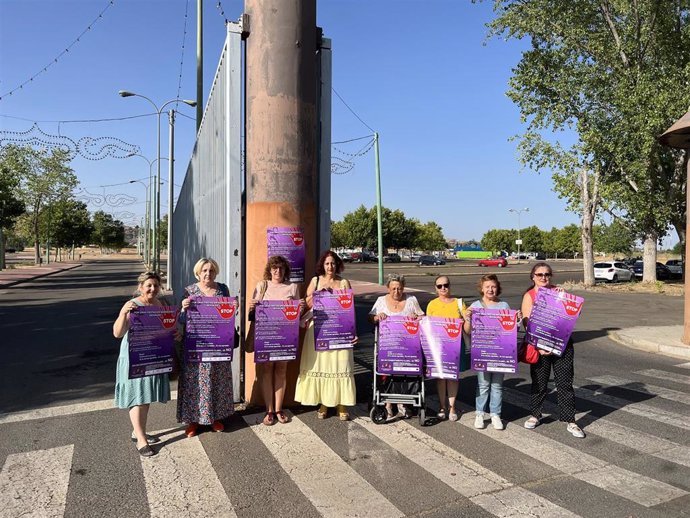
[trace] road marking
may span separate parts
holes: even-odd
[[[327,445],[305,424],[288,412],[293,419],[286,425],[277,424],[271,427],[260,424],[264,413],[243,416],[245,420],[284,470],[296,484],[299,489],[322,515],[328,517],[343,517],[368,516],[375,514],[377,518],[388,517],[400,517],[405,515],[374,488]]]
[[[164,441],[157,455],[150,458],[140,458],[146,489],[151,518],[167,518],[171,516],[202,517],[226,517],[231,518],[237,516],[229,499],[217,476],[215,471],[198,437],[187,439],[180,430],[151,432]]]
[[[451,488],[477,505],[496,516],[503,517],[513,516],[576,517],[577,515],[523,488],[514,486],[512,483],[410,425],[400,421],[383,425],[375,425],[369,418],[358,415],[351,424],[360,426]]]
[[[654,385],[647,384],[643,382],[629,380],[613,376],[606,375],[597,377],[587,378],[590,381],[604,385],[608,385],[612,388],[619,388],[632,391],[643,394],[658,397],[680,403],[690,405],[690,395],[682,392]]]
[[[682,384],[690,385],[690,376],[679,374],[672,372],[664,371],[656,369],[644,369],[646,370],[637,371],[633,373],[636,374],[654,378],[663,380],[667,381],[671,381]],[[690,363],[686,365],[688,365],[690,369]]]
[[[590,417],[588,412],[578,412],[575,416],[588,434],[593,434],[613,442],[643,453],[648,454],[663,460],[690,467],[690,448],[671,441],[612,422],[602,417]],[[504,387],[503,400],[512,404],[526,409],[530,408],[530,396],[518,390]],[[544,410],[554,416],[558,416],[558,409],[557,405],[545,399],[543,406]]]
[[[484,433],[499,442],[568,475],[646,507],[651,507],[689,494],[685,491],[665,483],[611,464],[579,450],[517,425],[509,426],[504,430],[498,431],[488,428],[480,432],[473,427],[474,416],[472,412],[463,414],[459,422],[478,433]],[[463,404],[464,409],[473,410]],[[563,434],[567,433],[563,423]]]
[[[13,517],[28,516],[55,518],[62,518],[65,511],[74,447],[74,444],[55,448],[8,455],[0,475],[0,515]]]
[[[690,369],[690,362],[688,362],[684,363],[675,365],[675,367],[683,368],[688,369]]]
[[[110,399],[60,406],[40,408],[28,411],[8,413],[0,416],[0,424],[11,423],[71,415],[111,409],[115,408],[114,401],[111,397]],[[177,391],[171,391],[171,400],[177,400]]]
[[[683,415],[660,409],[645,403],[633,402],[603,393],[602,391],[595,391],[575,386],[575,393],[576,397],[632,414],[663,423],[686,430],[690,430],[690,426],[687,415]]]

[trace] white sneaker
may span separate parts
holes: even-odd
[[[536,417],[532,416],[525,421],[524,426],[527,429],[535,429],[540,423],[540,419]]]
[[[498,430],[502,430],[504,429],[504,425],[499,415],[494,415],[492,416],[491,417],[491,421],[494,428],[494,429]]]
[[[477,414],[475,418],[474,427],[478,429],[484,429],[485,427],[485,423],[483,414]]]
[[[583,431],[577,424],[573,422],[574,423],[569,423],[567,426],[567,431],[577,438],[585,438],[585,434]]]

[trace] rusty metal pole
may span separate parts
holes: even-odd
[[[318,253],[317,246],[318,197],[317,192],[317,61],[316,0],[245,0],[245,11],[251,22],[251,32],[246,43],[246,292],[248,298],[261,278],[267,258],[266,229],[271,226],[294,226],[303,228],[306,251],[305,269],[307,281],[314,270]],[[261,401],[260,391],[256,384],[253,357],[247,355],[245,372],[245,399],[257,403]],[[289,363],[285,404],[292,403],[299,366],[298,360]],[[303,295],[307,283],[302,285]]]

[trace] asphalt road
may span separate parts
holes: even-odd
[[[681,321],[682,299],[657,295],[587,293],[584,312],[575,334],[578,421],[589,435],[585,440],[574,439],[552,416],[533,432],[521,427],[528,414],[529,373],[525,366],[505,380],[503,412],[507,430],[474,430],[472,412],[464,413],[459,423],[439,422],[423,427],[415,420],[376,426],[362,416],[346,424],[335,419],[317,420],[314,410],[295,408],[292,424],[270,428],[255,424],[263,415],[237,414],[227,421],[226,433],[203,433],[196,439],[184,439],[175,418],[175,402],[152,406],[149,429],[165,440],[157,457],[141,460],[128,438],[130,428],[126,413],[111,406],[118,341],[111,337],[112,319],[131,292],[140,266],[133,262],[101,261],[0,292],[0,323],[3,357],[0,367],[0,517],[34,512],[36,516],[238,516],[242,517],[285,516],[516,516],[655,517],[690,515],[690,365],[671,358],[631,350],[609,341],[606,330],[635,325],[663,325]],[[477,278],[488,270],[455,265],[444,268],[395,265],[408,279],[407,285],[424,305],[430,300],[434,273],[450,271],[454,293],[472,300]],[[371,381],[372,332],[364,317],[376,297],[374,293],[357,299],[358,328],[362,343],[355,352],[359,415],[365,416]],[[508,303],[516,305],[528,283],[527,265],[497,270]],[[476,375],[466,371],[460,383],[462,410],[473,410]],[[354,280],[375,281],[376,265],[348,265],[346,274]],[[556,282],[582,273],[558,266]],[[430,406],[436,405],[432,382],[428,383]]]

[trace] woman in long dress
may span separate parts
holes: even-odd
[[[335,408],[340,420],[347,421],[350,417],[347,407],[356,405],[356,391],[354,373],[353,349],[348,348],[324,351],[315,351],[314,328],[314,318],[309,318],[302,349],[299,374],[296,385],[295,400],[305,405],[320,405],[317,414],[319,419],[327,418],[328,408]],[[307,289],[306,303],[308,308],[312,310],[314,293],[321,290],[331,291],[351,288],[350,282],[340,275],[344,269],[344,261],[334,252],[329,250],[320,257],[316,267],[316,276],[312,278]]]

